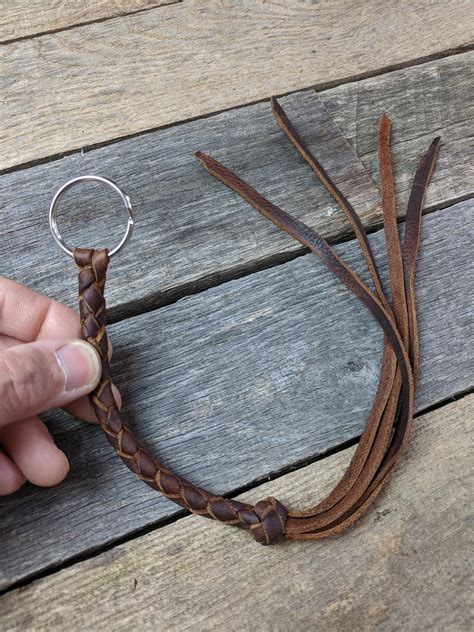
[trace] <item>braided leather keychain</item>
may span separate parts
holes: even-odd
[[[55,240],[66,253],[73,257],[79,269],[79,300],[82,337],[96,348],[102,361],[102,377],[99,385],[90,396],[98,421],[107,438],[125,464],[148,485],[191,512],[248,530],[258,543],[273,544],[283,537],[294,540],[316,540],[336,534],[351,526],[368,508],[376,497],[407,444],[411,428],[419,359],[414,280],[424,196],[435,162],[440,138],[435,138],[421,159],[415,175],[407,207],[404,241],[401,245],[398,233],[390,148],[391,122],[384,113],[379,121],[379,159],[382,205],[390,277],[391,305],[384,293],[374,257],[365,229],[354,209],[310,151],[275,98],[271,98],[273,113],[282,129],[347,216],[360,246],[374,285],[374,292],[344,262],[317,232],[273,204],[224,166],[202,152],[195,153],[208,172],[238,194],[257,210],[316,254],[350,291],[354,293],[377,320],[385,333],[378,389],[362,435],[346,472],[327,497],[313,507],[300,511],[288,509],[279,501],[270,496],[253,505],[213,494],[191,483],[172,471],[154,457],[136,440],[131,431],[123,422],[112,392],[106,328],[105,280],[110,257],[121,249],[131,235],[133,224],[130,200],[113,182],[96,176],[86,176],[72,180],[60,189],[53,200],[50,211],[50,224]],[[107,184],[120,194],[129,215],[127,230],[121,242],[113,251],[78,248],[72,250],[64,243],[57,228],[56,211],[61,196],[71,185],[83,180],[96,180]]]

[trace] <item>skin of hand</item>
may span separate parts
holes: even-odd
[[[99,381],[101,368],[98,354],[90,344],[80,340],[79,316],[70,309],[4,277],[0,277],[0,495],[12,494],[27,481],[40,486],[54,486],[64,479],[69,469],[69,464],[65,455],[55,444],[46,427],[37,415],[53,408],[61,407],[74,416],[85,421],[96,422],[95,415],[86,395],[92,391]],[[119,407],[121,403],[119,392],[114,388],[114,393]]]

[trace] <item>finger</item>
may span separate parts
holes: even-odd
[[[23,342],[31,342],[39,336],[48,337],[57,337],[57,331],[68,338],[79,338],[79,317],[75,312],[58,302],[49,299],[5,277],[0,277],[0,333],[17,339]]]
[[[65,339],[80,338],[80,319],[77,313],[64,305],[35,292],[24,286],[4,277],[0,277],[0,334],[2,338],[6,337],[21,342],[31,342],[35,340],[58,339],[58,334]],[[109,359],[112,355],[112,347],[109,340]]]
[[[64,410],[74,417],[84,421],[97,424],[98,422],[93,408],[87,396],[85,396],[64,407]],[[119,391],[116,386],[112,383],[112,389],[115,401],[119,410],[122,408],[122,399]]]
[[[6,335],[0,334],[0,351],[25,343],[15,338]],[[113,356],[113,346],[109,337],[108,340],[108,357],[110,361]],[[47,332],[43,331],[38,339],[58,339],[58,333],[61,333],[56,331],[54,336],[43,336],[43,334]],[[64,336],[64,340],[68,340],[74,337],[79,339],[80,335],[78,334],[77,336],[73,335]]]
[[[31,417],[1,428],[0,441],[5,451],[14,462],[25,478],[35,485],[44,486],[56,485],[64,479],[69,470],[69,463],[64,453],[57,447],[43,422],[37,417]]]
[[[85,396],[80,398],[76,401],[64,407],[64,410],[73,416],[81,420],[93,423],[97,423],[96,416],[87,396]],[[0,351],[16,346],[22,343],[16,339],[6,336],[0,334]],[[121,409],[122,401],[120,393],[115,385],[112,385],[112,389],[118,408]],[[111,341],[109,340],[108,356],[110,361],[113,355],[113,346]]]
[[[0,426],[31,416],[55,407],[64,406],[93,390],[100,379],[101,365],[98,354],[90,344],[79,340],[69,342],[51,341],[39,341],[10,348],[0,353]]]
[[[19,489],[25,483],[25,478],[19,469],[7,455],[0,451],[0,496],[11,494]]]

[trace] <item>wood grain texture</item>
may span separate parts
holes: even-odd
[[[47,222],[47,210],[54,192],[68,179],[83,173],[96,173],[111,177],[127,190],[136,208],[136,231],[132,243],[113,261],[117,280],[108,293],[110,315],[114,318],[165,303],[179,296],[288,257],[303,251],[299,244],[270,225],[238,197],[208,175],[191,153],[197,149],[205,150],[235,170],[270,199],[310,224],[333,242],[349,236],[349,224],[307,166],[287,140],[272,116],[269,103],[262,103],[185,124],[0,177],[0,198],[4,207],[0,233],[0,272],[60,300],[75,300],[69,291],[72,281],[70,261],[53,245]],[[380,225],[375,144],[379,114],[385,109],[394,119],[394,161],[399,209],[402,216],[418,159],[436,134],[443,136],[443,144],[426,200],[427,209],[442,206],[474,191],[473,140],[468,127],[474,113],[468,95],[474,88],[472,73],[474,53],[469,53],[328,90],[318,95],[309,90],[286,97],[281,101],[315,153],[356,208],[367,227]],[[116,199],[93,187],[75,188],[65,199],[60,211],[60,225],[66,238],[78,245],[111,245],[120,239],[124,225],[123,211]],[[349,143],[361,152],[366,171]],[[326,103],[338,125],[328,114]],[[341,125],[348,142],[340,132]]]
[[[360,434],[374,396],[381,352],[382,333],[366,311],[311,254],[288,263],[206,291],[159,310],[117,323],[110,328],[115,350],[113,371],[126,403],[124,417],[141,437],[166,463],[195,482],[223,494],[331,449]],[[0,500],[0,586],[6,586],[30,574],[59,563],[177,513],[178,507],[145,486],[122,466],[97,428],[67,420],[65,414],[57,413],[48,417],[57,441],[71,459],[71,472],[63,485],[46,491],[26,486],[20,493]],[[473,286],[473,262],[458,255],[472,251],[472,238],[467,229],[474,207],[471,200],[424,217],[417,284],[421,348],[421,375],[416,407],[418,411],[472,388]],[[338,245],[337,251],[359,271],[365,270],[355,242]],[[371,237],[384,280],[387,275],[384,236],[379,232]],[[112,287],[119,279],[111,266],[109,283]]]
[[[474,191],[474,165],[467,157],[474,154],[474,139],[471,132],[474,115],[474,102],[469,96],[474,88],[474,52],[464,56],[448,58],[439,62],[420,65],[413,69],[396,72],[354,83],[349,83],[320,94],[322,100],[344,136],[353,147],[367,169],[378,183],[377,146],[377,128],[378,120],[374,115],[375,103],[379,112],[386,112],[393,121],[392,144],[395,155],[395,178],[397,192],[404,202],[413,175],[402,166],[406,161],[416,163],[420,145],[427,142],[429,129],[432,135],[442,135],[442,151],[437,168],[445,169],[448,161],[459,166],[449,175],[445,174],[441,179],[435,178],[430,185],[430,199],[453,199]]]
[[[171,4],[174,0],[27,0],[10,0],[2,3],[1,9],[0,34],[0,42],[5,42],[43,33],[55,31],[76,25],[113,17],[125,15],[164,4]]]
[[[473,25],[466,17],[472,8],[469,0],[447,3],[440,0],[388,3],[384,0],[305,3],[238,1],[209,3],[200,0],[164,6],[159,9],[93,24],[3,46],[0,51],[3,133],[0,139],[0,168],[6,168],[210,113],[266,98],[271,95],[339,81],[468,45],[472,39]]]
[[[337,538],[317,543],[288,543],[269,548],[258,546],[246,534],[192,515],[47,578],[0,598],[3,627],[9,630],[81,630],[92,627],[119,630],[142,629],[189,630],[299,630],[318,629],[337,632],[358,630],[397,631],[451,630],[462,631],[471,629],[472,598],[466,588],[472,571],[468,553],[473,541],[469,525],[469,506],[473,501],[472,439],[474,404],[473,395],[417,418],[411,446],[373,508],[354,528]],[[271,493],[290,503],[297,499],[304,504],[323,496],[347,466],[352,450],[346,450],[254,489],[242,497],[253,502]]]

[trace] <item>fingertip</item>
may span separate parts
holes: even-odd
[[[0,452],[0,496],[8,495],[17,491],[25,483],[26,479],[18,468],[5,453]]]
[[[69,470],[69,463],[65,454],[57,447],[43,422],[38,417],[33,417],[9,425],[2,430],[1,441],[8,455],[28,481],[38,486],[47,487],[53,486],[61,482],[66,476]]]
[[[32,416],[50,409],[63,406],[94,390],[100,381],[102,369],[100,357],[95,348],[87,342],[82,340],[65,341],[61,340],[48,340],[14,346],[0,353],[0,425],[6,425]]]
[[[28,475],[25,477],[33,484],[43,487],[51,487],[57,485],[65,479],[70,469],[69,461],[63,451],[58,448],[52,441],[47,448],[43,445],[43,454],[39,454],[36,463],[33,460],[28,467]]]
[[[97,386],[100,380],[102,368],[99,355],[95,347],[86,341],[82,340],[76,340],[63,345],[55,351],[56,357],[64,373],[65,380],[64,389],[65,393],[72,393],[76,392],[76,396],[92,392]],[[69,401],[74,398],[69,397]]]

